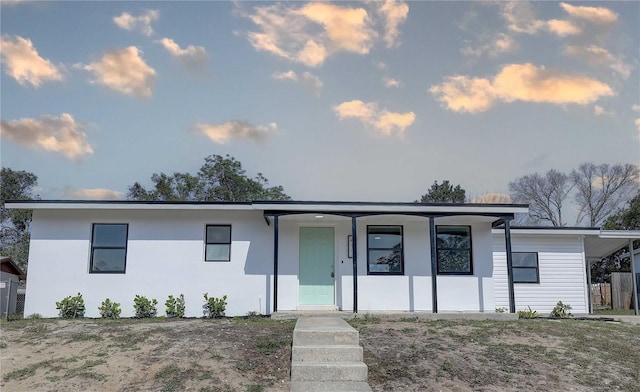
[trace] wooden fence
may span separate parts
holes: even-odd
[[[633,285],[632,277],[631,273],[625,272],[611,272],[612,309],[633,309],[632,303]]]
[[[592,303],[594,307],[603,308],[611,308],[611,283],[595,283],[591,285],[591,291]]]

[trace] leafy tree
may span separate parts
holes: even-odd
[[[555,170],[550,170],[543,176],[537,173],[526,175],[517,179],[509,184],[509,188],[512,200],[517,203],[529,203],[529,210],[528,223],[539,224],[537,223],[550,224],[553,226],[565,226],[562,216],[562,211],[563,205],[573,187],[568,176]]]
[[[9,168],[2,167],[0,175],[0,188],[1,192],[0,209],[0,217],[2,221],[0,232],[0,244],[2,251],[2,255],[10,257],[25,270],[28,261],[29,241],[30,237],[29,230],[32,214],[32,210],[10,210],[5,207],[5,200],[26,200],[40,198],[32,192],[37,185],[37,176],[29,172],[23,171],[15,171]]]
[[[460,185],[452,186],[448,180],[443,180],[442,184],[438,184],[436,180],[426,194],[422,195],[419,201],[421,203],[464,203],[466,200],[466,192]]]
[[[227,201],[240,202],[256,200],[290,200],[289,196],[285,194],[282,186],[269,187],[267,178],[260,173],[254,178],[248,177],[242,166],[241,162],[230,156],[211,155],[205,158],[205,162],[196,175],[176,172],[172,175],[154,173],[151,178],[154,185],[153,189],[147,190],[138,181],[129,187],[127,198],[132,200],[191,201]]]
[[[640,230],[640,190],[636,195],[630,200],[626,208],[619,209],[618,212],[610,216],[605,223],[603,228],[609,230]],[[591,273],[592,281],[601,283],[609,281],[611,272],[627,272],[631,271],[629,257],[620,257],[624,254],[628,252],[628,248],[624,248],[608,257],[598,261],[591,263]],[[640,241],[634,241],[633,245],[634,249],[640,248]]]
[[[629,200],[631,196],[638,188],[639,171],[637,166],[630,164],[623,164],[612,165],[604,164],[598,165],[591,163],[583,163],[578,169],[572,171],[571,178],[576,188],[575,200],[579,208],[579,214],[577,220],[577,224],[586,219],[590,227],[595,227],[603,224],[605,220]]]

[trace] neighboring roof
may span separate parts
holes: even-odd
[[[121,209],[162,209],[185,210],[191,209],[204,210],[241,210],[307,212],[360,212],[411,213],[449,213],[453,212],[463,214],[505,214],[524,213],[528,212],[528,204],[486,204],[468,203],[452,204],[430,203],[411,203],[327,201],[264,201],[242,202],[203,202],[181,201],[177,202],[157,201],[136,201],[50,200],[30,200],[26,201],[18,200],[5,201],[6,208],[21,209]]]
[[[17,264],[9,257],[3,257],[0,257],[0,270],[11,274],[20,276],[22,278],[25,274]]]

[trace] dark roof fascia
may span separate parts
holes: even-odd
[[[599,227],[587,227],[571,226],[573,227],[565,226],[560,227],[554,226],[513,226],[509,226],[511,230],[556,230],[560,231],[567,230],[565,231],[578,230],[586,230],[599,231],[602,229]],[[503,229],[505,225],[501,225],[493,228],[497,229]]]
[[[12,268],[18,273],[14,275],[23,276],[25,276],[25,274],[19,266],[14,262],[12,258],[4,256],[0,258],[0,263],[3,263],[1,264],[7,263],[12,266]]]
[[[267,204],[292,205],[330,205],[328,206],[341,205],[368,206],[392,206],[437,207],[505,207],[528,208],[529,204],[510,204],[470,203],[428,203],[406,202],[374,202],[352,201],[272,201],[258,200],[251,203],[256,205]]]
[[[264,218],[268,217],[294,215],[314,214],[325,215],[330,215],[348,217],[361,217],[370,216],[389,215],[412,216],[418,216],[427,218],[431,217],[435,218],[457,216],[477,216],[490,217],[504,219],[513,219],[515,214],[509,213],[503,214],[475,212],[422,212],[400,211],[344,211],[325,211],[321,210],[310,212],[312,211],[280,210],[265,210],[263,214]]]
[[[148,201],[126,200],[6,200],[5,203],[43,204],[109,204],[152,205],[251,205],[253,202],[240,202],[218,201],[213,202],[209,201]]]

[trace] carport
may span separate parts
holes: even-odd
[[[591,283],[591,262],[600,260],[623,248],[628,247],[633,250],[633,240],[640,240],[640,230],[629,230],[625,231],[619,230],[601,230],[598,232],[594,232],[594,235],[585,235],[584,240],[584,247],[586,262],[586,270],[588,286],[589,304],[589,311],[592,312]],[[640,261],[634,256],[634,252],[631,251],[629,255],[631,259],[630,265],[632,274],[633,292],[632,299],[635,315],[639,315],[638,286],[638,279],[640,279]]]

